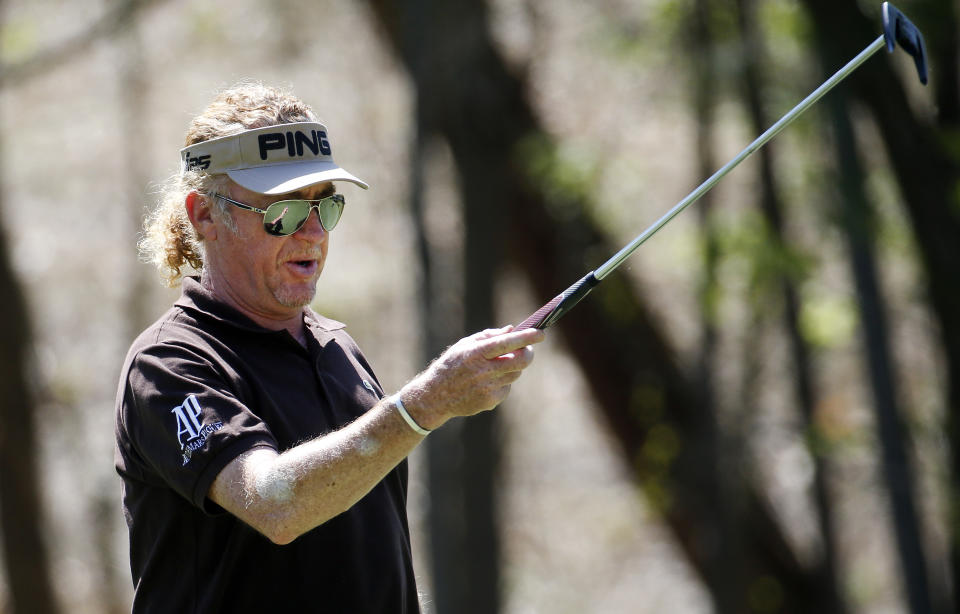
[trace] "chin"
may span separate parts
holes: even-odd
[[[313,300],[316,294],[316,286],[312,284],[309,288],[299,287],[294,288],[288,287],[282,287],[277,289],[274,293],[274,297],[283,307],[300,309],[310,304]]]

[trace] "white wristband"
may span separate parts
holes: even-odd
[[[432,431],[421,427],[410,415],[403,404],[398,393],[389,398],[389,400],[397,409],[400,415],[412,430],[423,436],[429,435]]]

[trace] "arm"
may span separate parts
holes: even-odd
[[[377,484],[424,439],[407,425],[389,399],[383,399],[361,417],[339,430],[302,444],[280,454],[273,450],[255,449],[240,455],[224,468],[211,486],[209,496],[216,503],[278,544],[285,544],[351,507]],[[408,411],[418,424],[433,431],[452,417],[472,415],[493,408],[507,396],[510,386],[533,360],[533,350],[528,345],[543,341],[544,333],[536,329],[506,332],[502,329],[481,332],[461,340],[446,351],[424,371],[404,386],[399,393]]]

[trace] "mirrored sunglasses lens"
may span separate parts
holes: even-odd
[[[325,230],[332,231],[338,223],[341,217],[345,203],[344,198],[340,195],[336,195],[323,199],[318,206],[321,222]]]
[[[274,235],[283,236],[292,234],[298,230],[306,220],[311,208],[309,202],[301,200],[284,200],[271,204],[266,210],[264,216],[264,227],[267,232]]]

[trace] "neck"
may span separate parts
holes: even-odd
[[[267,329],[276,331],[285,330],[302,345],[306,348],[306,332],[303,317],[303,309],[291,310],[290,316],[279,316],[272,314],[267,314],[250,307],[243,301],[236,298],[230,290],[230,285],[205,269],[201,275],[201,284],[218,300],[232,307],[245,315],[257,324]]]

